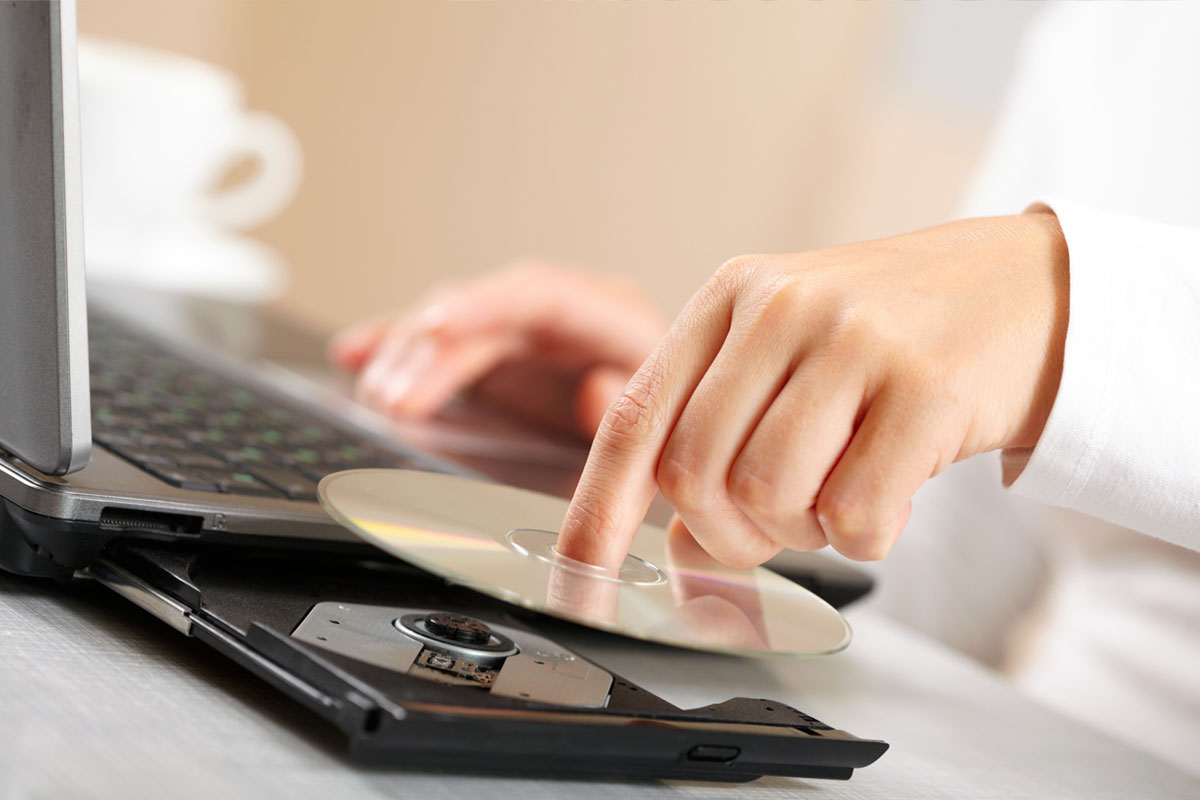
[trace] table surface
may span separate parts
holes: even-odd
[[[0,797],[347,797],[424,796],[548,797],[663,796],[768,798],[805,795],[835,798],[1198,798],[1200,780],[1037,705],[976,664],[880,616],[851,614],[857,638],[846,653],[819,659],[748,660],[692,653],[581,633],[567,644],[678,704],[692,707],[741,695],[775,697],[858,735],[890,741],[891,751],[847,782],[766,778],[744,785],[641,781],[635,782],[502,778],[360,768],[347,761],[337,731],[194,640],[187,639],[97,584],[81,580],[63,585],[0,574]]]

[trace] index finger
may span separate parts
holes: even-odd
[[[608,568],[619,567],[656,493],[655,473],[660,454],[689,398],[719,351],[729,331],[732,312],[732,293],[722,289],[719,281],[703,290],[692,299],[657,347],[605,413],[561,529],[556,549],[566,557]]]

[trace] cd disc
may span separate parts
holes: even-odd
[[[686,648],[744,655],[815,655],[835,652],[849,645],[851,629],[839,613],[813,593],[764,568],[732,569],[709,557],[690,536],[645,524],[638,530],[629,555],[620,569],[607,570],[560,556],[553,545],[569,504],[560,498],[502,485],[442,474],[404,470],[373,469],[347,471],[326,476],[319,485],[320,501],[339,522],[367,541],[424,570],[509,603],[626,636]]]

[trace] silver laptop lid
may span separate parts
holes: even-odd
[[[75,0],[43,2],[0,2],[0,447],[44,473],[63,474],[85,466],[90,454],[90,422],[79,135]]]

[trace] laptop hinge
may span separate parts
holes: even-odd
[[[104,558],[99,558],[78,574],[96,580],[150,613],[185,635],[192,635],[192,620],[189,608],[144,581],[129,571]]]

